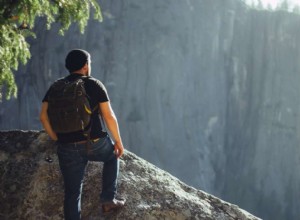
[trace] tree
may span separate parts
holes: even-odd
[[[264,6],[261,0],[258,0],[257,7],[259,10],[263,10],[264,8]]]
[[[282,2],[280,6],[280,9],[283,10],[288,11],[289,9],[289,4],[287,0],[286,0],[282,1]]]
[[[40,17],[45,17],[47,29],[51,29],[51,24],[55,22],[60,23],[60,28],[59,33],[63,35],[66,30],[68,29],[72,22],[78,23],[81,33],[83,33],[91,14],[91,8],[93,11],[94,19],[102,21],[101,9],[96,0],[13,0],[0,0],[1,9],[0,10],[0,102],[3,94],[9,100],[12,96],[17,97],[17,88],[14,77],[13,71],[18,69],[19,62],[26,64],[31,55],[29,49],[29,45],[26,40],[30,36],[36,37],[32,29],[37,18]]]
[[[293,11],[293,13],[300,14],[300,6],[299,5],[295,5],[297,6],[294,6]]]

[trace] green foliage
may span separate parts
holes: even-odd
[[[17,88],[12,70],[17,70],[19,62],[26,64],[26,63],[30,57],[29,45],[25,39],[29,36],[35,36],[31,29],[33,28],[37,17],[46,17],[47,23],[47,29],[51,29],[51,24],[55,22],[60,23],[61,27],[59,33],[63,35],[65,31],[69,28],[72,22],[78,23],[81,33],[83,33],[91,14],[90,12],[91,8],[94,9],[94,19],[102,21],[102,17],[100,7],[96,0],[14,0],[0,0],[0,59],[0,102],[2,99],[2,94],[5,94],[6,99],[8,99],[12,96],[16,97],[17,93]]]

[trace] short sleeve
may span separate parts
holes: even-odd
[[[105,102],[109,101],[109,99],[107,91],[104,85],[101,81],[97,80],[95,80],[96,88],[95,90],[97,95],[97,99],[96,97],[97,102],[102,103],[100,102]]]
[[[86,90],[89,97],[90,97],[93,104],[93,105],[96,104],[109,101],[109,97],[106,89],[103,83],[99,80],[92,77],[89,77],[87,81],[86,82]]]

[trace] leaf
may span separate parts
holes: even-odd
[[[36,20],[40,17],[46,17],[46,28],[50,29],[52,23],[59,23],[60,25],[59,34],[63,35],[66,30],[70,27],[71,23],[77,23],[77,24],[82,34],[90,17],[91,9],[93,9],[94,19],[101,21],[103,20],[100,7],[96,0],[75,0],[71,1],[65,0],[23,0],[21,1],[1,1],[0,16],[0,54],[1,58],[0,63],[0,102],[3,96],[10,100],[11,96],[17,97],[17,87],[14,78],[13,69],[17,70],[19,62],[26,64],[31,55],[29,49],[29,45],[27,42],[27,37],[36,37],[36,36],[32,29]],[[31,29],[19,29],[20,25],[28,26]]]

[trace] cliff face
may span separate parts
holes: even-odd
[[[131,153],[127,151],[120,161],[120,176],[118,186],[119,192],[127,201],[125,208],[104,218],[100,213],[99,193],[101,189],[101,164],[93,162],[88,164],[84,183],[83,202],[83,219],[161,219],[191,219],[232,220],[236,219],[247,220],[254,220],[259,219],[233,205],[225,202],[215,197],[193,188],[183,183],[168,173],[160,169]],[[0,198],[1,202],[0,209],[1,219],[63,219],[63,184],[59,169],[58,160],[55,151],[55,147],[46,134],[39,132],[25,131],[12,131],[10,132],[0,132]],[[52,161],[45,159],[50,157]]]
[[[15,75],[19,86],[19,99],[0,104],[0,129],[41,129],[38,117],[41,100],[49,85],[58,77],[65,75],[64,66],[64,59],[68,50],[80,47],[90,51],[93,59],[92,68],[93,75],[102,80],[107,87],[115,111],[118,116],[124,141],[131,151],[173,174],[185,182],[234,203],[266,219],[297,219],[300,214],[300,205],[297,201],[300,196],[300,158],[300,99],[298,98],[300,77],[300,16],[283,12],[272,12],[251,10],[238,0],[160,0],[146,1],[136,0],[112,1],[100,1],[105,18],[102,24],[91,21],[84,35],[80,35],[76,27],[72,27],[64,37],[58,36],[56,26],[50,31],[46,31],[42,21],[36,26],[37,38],[31,42],[32,59],[26,67],[22,67]]]

